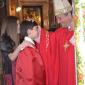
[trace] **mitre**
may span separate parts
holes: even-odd
[[[70,3],[69,4],[68,0],[53,0],[54,12],[55,16],[61,15],[62,14],[67,13],[71,11],[72,11],[72,7]]]

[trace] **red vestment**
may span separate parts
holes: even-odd
[[[75,72],[75,64],[74,51],[74,47],[70,42],[70,40],[73,35],[73,31],[69,31],[69,30],[65,28],[61,28],[59,29],[54,32],[52,32],[48,33],[48,36],[50,37],[45,36],[47,35],[45,31],[45,30],[42,29],[41,32],[41,38],[39,48],[40,53],[43,59],[45,65],[46,75],[46,85],[76,85],[75,81],[76,83],[75,75],[76,77]],[[69,45],[69,46],[65,51],[64,45],[66,41]]]
[[[45,71],[41,56],[39,55],[38,51],[34,48],[30,47],[26,47],[25,49],[20,52],[18,58],[16,62],[16,85],[45,85]]]
[[[59,60],[59,84],[57,85],[76,85],[76,81],[75,66],[75,60],[74,47],[71,43],[70,40],[74,33],[74,32],[69,30],[66,28],[61,28],[57,30],[56,33],[56,41],[58,44],[59,45],[57,49],[58,49],[59,53],[58,52]],[[67,47],[66,45],[67,43]]]
[[[56,53],[57,51],[58,53],[58,49],[56,52],[56,45],[57,47],[56,43],[57,45],[56,40],[56,38],[55,33],[52,32],[48,33],[44,30],[42,28],[41,33],[41,37],[40,41],[39,50],[43,60],[45,66],[46,74],[46,85],[57,85],[58,81],[58,77],[59,67],[59,62],[58,58],[59,59],[57,55],[56,57]]]

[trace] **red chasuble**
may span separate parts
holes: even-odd
[[[16,63],[16,85],[45,85],[45,71],[43,63],[41,57],[36,49],[31,47],[26,47],[25,49],[20,52]]]
[[[61,28],[59,29],[54,32],[46,33],[46,31],[42,29],[41,34],[41,38],[39,48],[40,53],[43,59],[45,65],[46,75],[46,85],[76,85],[75,74],[75,66],[74,51],[74,47],[70,42],[70,40],[73,35],[73,31],[70,31],[65,28]],[[67,46],[64,45],[68,44],[67,45]]]
[[[57,30],[56,33],[56,41],[59,45],[57,49],[58,49],[59,53],[58,52],[59,60],[59,84],[57,85],[76,85],[76,81],[75,66],[75,60],[74,47],[71,43],[70,40],[73,35],[73,31],[71,31],[66,28],[61,28]]]
[[[51,32],[49,33],[42,29],[41,32],[41,38],[39,48],[40,53],[43,60],[46,72],[46,85],[57,85],[58,81],[58,77],[59,67],[59,59],[57,55],[56,54],[57,51],[58,53],[58,49],[56,52],[56,45],[57,47],[56,43],[57,45],[56,40],[56,38],[55,33]]]

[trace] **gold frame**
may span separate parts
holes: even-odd
[[[43,26],[42,20],[43,22],[42,17],[42,6],[22,6],[22,19],[25,20],[26,20],[29,15],[32,15],[33,19],[40,25]]]

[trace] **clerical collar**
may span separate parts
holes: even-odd
[[[24,39],[24,40],[29,42],[33,44],[34,45],[35,45],[34,41],[30,38],[26,36]]]

